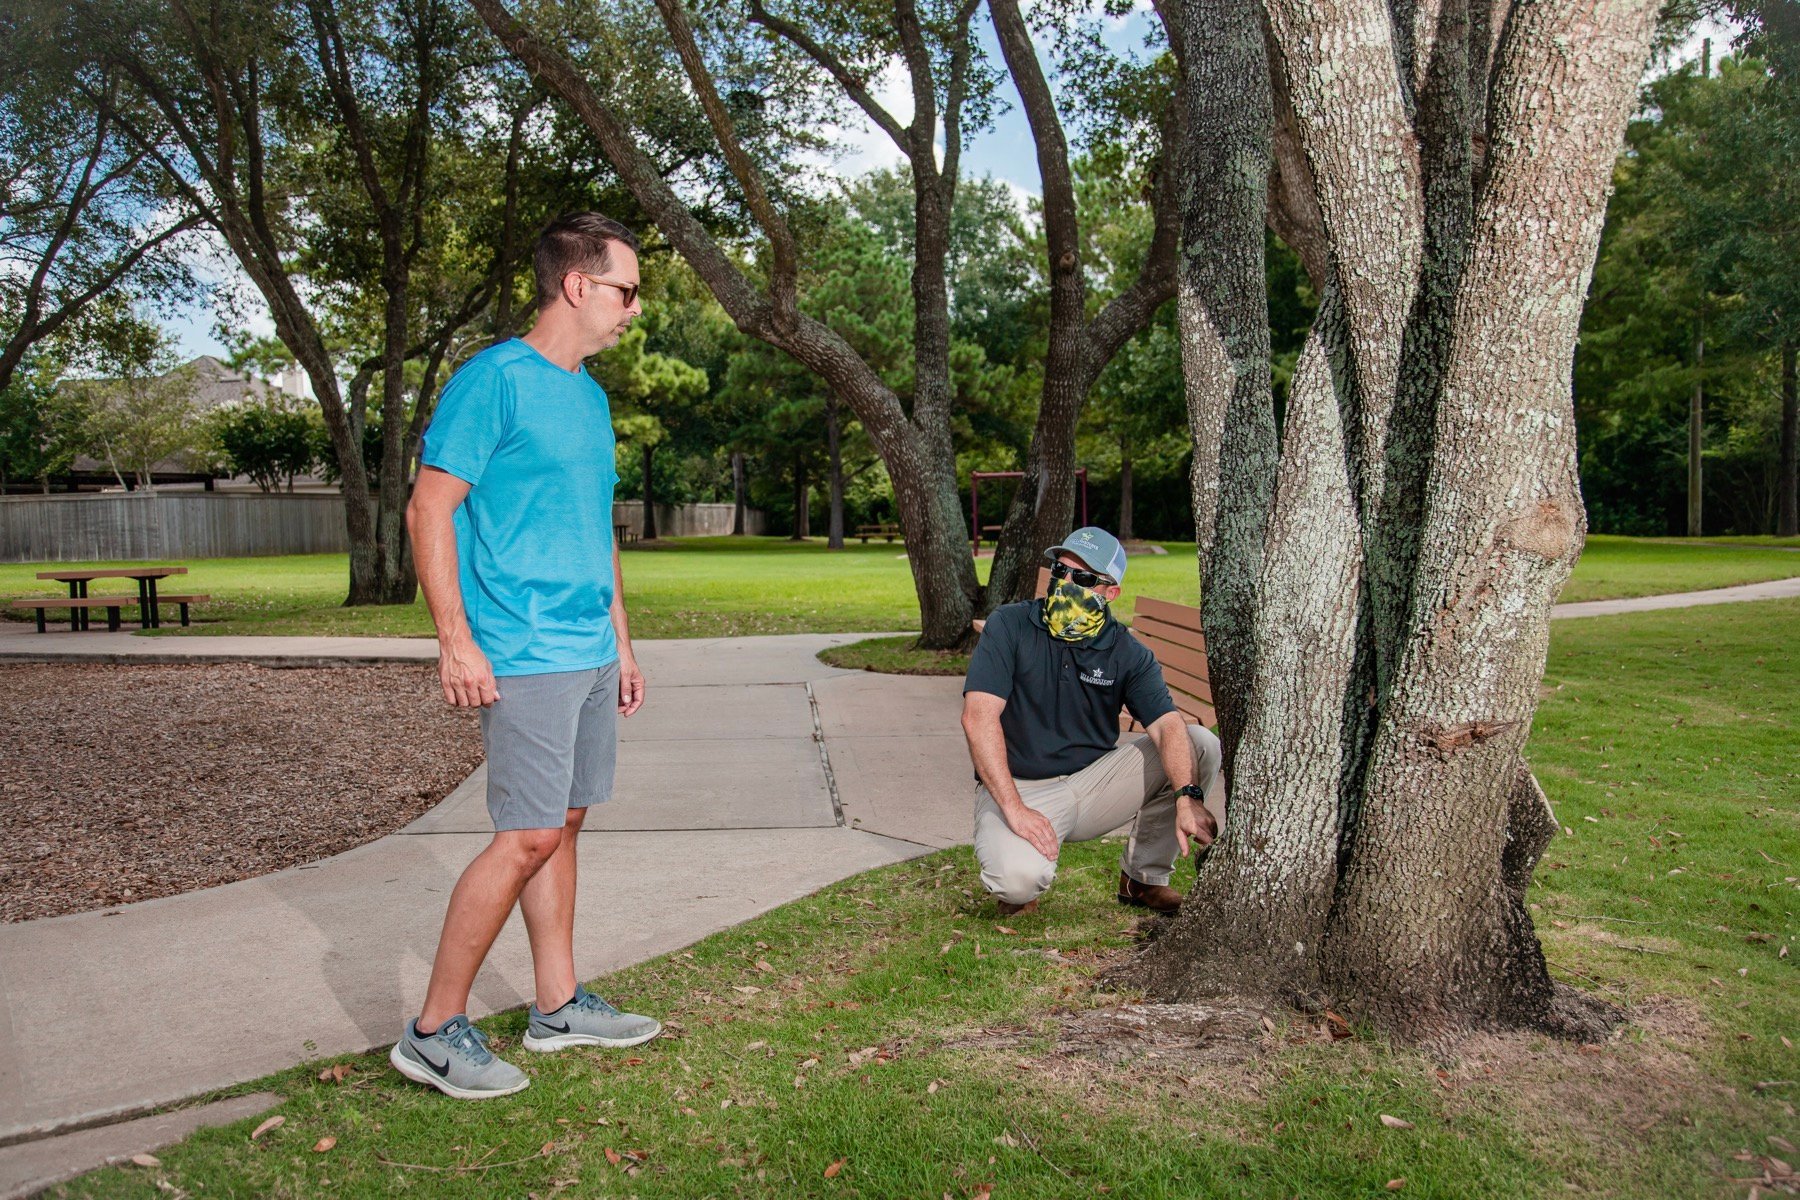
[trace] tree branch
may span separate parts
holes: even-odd
[[[771,13],[760,0],[749,0],[750,19],[790,42],[831,75],[865,114],[902,149],[906,149],[906,130],[890,112],[879,103],[868,89],[867,82],[857,78],[839,58],[796,23]]]
[[[681,0],[656,0],[681,62],[707,116],[729,169],[743,189],[748,207],[770,241],[772,254],[771,291],[774,324],[779,332],[791,333],[797,323],[797,285],[798,257],[791,231],[768,195],[761,172],[737,138],[734,122],[719,96],[713,80],[700,51]]]

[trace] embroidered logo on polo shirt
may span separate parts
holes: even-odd
[[[1096,666],[1084,672],[1079,676],[1083,683],[1099,686],[1113,686],[1114,680],[1105,677],[1102,666]]]

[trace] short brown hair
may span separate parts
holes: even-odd
[[[638,252],[639,244],[635,235],[628,227],[597,212],[584,211],[565,214],[552,221],[538,237],[533,254],[537,306],[542,309],[560,295],[562,281],[571,270],[602,274],[611,268],[611,244],[618,242]]]

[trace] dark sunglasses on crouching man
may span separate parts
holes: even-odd
[[[1082,569],[1071,567],[1066,564],[1059,562],[1051,566],[1050,571],[1052,578],[1071,582],[1080,587],[1092,590],[1104,586],[1115,586],[1115,581],[1105,575]]]

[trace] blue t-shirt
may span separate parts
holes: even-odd
[[[606,666],[619,656],[610,614],[613,592],[612,500],[616,482],[615,443],[606,394],[586,371],[568,371],[549,361],[524,341],[515,338],[479,353],[450,378],[424,436],[422,462],[466,480],[472,488],[454,515],[462,598],[474,639],[498,676],[567,672]]]

